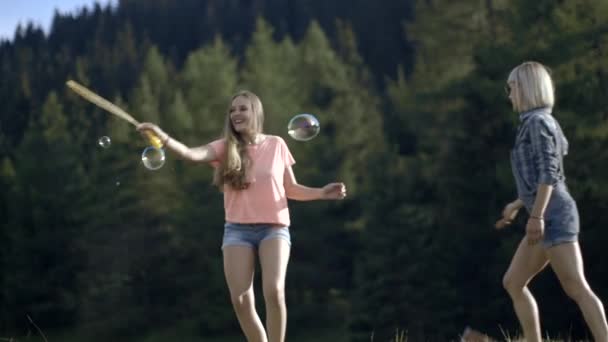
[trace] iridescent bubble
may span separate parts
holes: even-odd
[[[165,161],[165,154],[163,149],[158,148],[151,146],[144,148],[141,156],[142,162],[145,167],[150,170],[158,170],[164,165]]]
[[[311,114],[298,114],[292,118],[289,122],[288,127],[288,134],[294,139],[300,141],[308,141],[312,139],[317,136],[320,130],[320,126],[319,122],[315,116]]]
[[[106,148],[110,147],[111,143],[111,139],[107,136],[102,136],[102,137],[98,139],[98,143],[102,148]]]

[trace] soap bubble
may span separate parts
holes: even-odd
[[[98,139],[98,145],[102,147],[103,148],[109,148],[111,144],[111,139],[107,136],[102,136],[102,137]]]
[[[150,170],[158,170],[164,165],[165,161],[165,153],[163,149],[158,148],[151,146],[144,148],[141,156],[142,162],[145,167]]]
[[[320,130],[320,126],[319,122],[315,116],[311,114],[298,114],[293,117],[289,122],[288,127],[288,134],[294,139],[300,141],[308,141],[312,139],[317,136]]]

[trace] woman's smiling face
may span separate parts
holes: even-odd
[[[251,101],[247,98],[243,96],[237,96],[232,102],[231,106],[229,110],[230,120],[233,128],[235,132],[249,134],[253,127],[254,113],[253,113]]]

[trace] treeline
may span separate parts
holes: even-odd
[[[517,334],[517,321],[500,279],[523,232],[523,216],[513,230],[497,233],[492,227],[504,204],[516,196],[508,158],[517,120],[502,89],[511,67],[533,58],[552,67],[558,94],[556,113],[572,146],[566,163],[568,182],[581,211],[581,241],[589,280],[601,299],[608,300],[608,267],[601,251],[607,240],[605,211],[608,206],[607,152],[608,126],[608,4],[600,0],[537,1],[507,0],[342,2],[302,1],[123,1],[115,8],[97,6],[72,15],[56,15],[49,35],[32,25],[19,29],[13,40],[0,43],[0,58],[3,80],[0,84],[0,242],[0,333],[13,336],[29,329],[28,315],[52,331],[84,331],[96,338],[135,337],[165,327],[179,327],[201,337],[224,336],[237,330],[223,277],[220,246],[223,218],[221,195],[211,184],[211,167],[188,164],[169,155],[166,165],[155,173],[144,168],[138,158],[146,143],[124,122],[83,101],[64,87],[67,79],[80,81],[134,114],[139,120],[157,122],[171,135],[190,145],[204,144],[219,136],[229,98],[238,89],[248,88],[261,96],[267,114],[266,132],[284,136],[297,161],[295,171],[301,183],[318,186],[335,179],[347,182],[350,197],[341,203],[291,203],[293,248],[287,283],[291,336],[308,331],[342,331],[347,341],[387,341],[404,330],[413,342],[454,340],[467,324],[501,337],[501,330]],[[539,301],[544,328],[553,336],[586,337],[587,331],[574,304],[565,297],[550,270],[531,285]],[[301,112],[315,113],[321,123],[321,135],[307,143],[293,141],[285,134],[289,117]],[[107,150],[96,145],[100,136],[109,136],[113,142]]]

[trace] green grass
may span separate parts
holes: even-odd
[[[196,336],[191,329],[182,326],[180,327],[173,327],[160,331],[155,332],[139,337],[131,337],[123,339],[112,339],[113,342],[165,342],[169,341],[190,342],[241,342],[245,340],[239,330],[230,336],[222,336],[214,337]],[[290,342],[348,342],[348,335],[345,331],[336,330],[314,331],[307,330],[305,333],[288,332],[287,340]],[[95,338],[84,333],[69,332],[62,334],[53,334],[47,335],[48,342],[80,342],[85,341],[90,342],[107,341],[107,338]],[[44,338],[40,335],[32,332],[29,336],[14,337],[6,336],[0,336],[0,342],[45,342]],[[421,342],[419,341],[409,341],[406,330],[397,330],[394,335],[387,341],[380,341],[374,338],[373,333],[370,337],[370,342]],[[507,332],[503,332],[503,336],[500,336],[500,341],[513,342],[525,342],[521,337],[512,336]],[[558,339],[547,337],[543,342],[575,342],[575,341],[569,338],[563,339]],[[589,342],[581,340],[576,342]]]
[[[113,342],[171,342],[175,341],[184,342],[242,342],[245,340],[240,331],[235,331],[233,335],[220,336],[216,337],[198,336],[189,329],[170,328],[163,331],[158,331],[138,337],[133,337],[122,339],[112,339]],[[288,331],[287,341],[292,342],[308,342],[312,341],[319,342],[348,342],[346,333],[342,331],[309,331],[305,333],[300,332]],[[72,332],[63,334],[47,335],[48,342],[107,342],[107,338],[95,338],[84,333],[78,333]],[[37,335],[33,335],[28,337],[17,337],[11,342],[44,342],[43,338]],[[8,339],[4,340],[0,339],[0,342],[9,342]]]
[[[407,331],[403,330],[397,330],[394,335],[390,340],[386,342],[415,342],[408,340]],[[503,336],[501,336],[499,340],[490,340],[493,341],[518,342],[526,342],[522,337],[511,337],[509,333],[503,330]],[[592,341],[580,340],[574,340],[570,338],[564,339],[556,339],[546,336],[548,337],[542,341],[547,342],[590,342]],[[373,334],[370,338],[370,342],[384,342],[386,341],[375,341]]]

